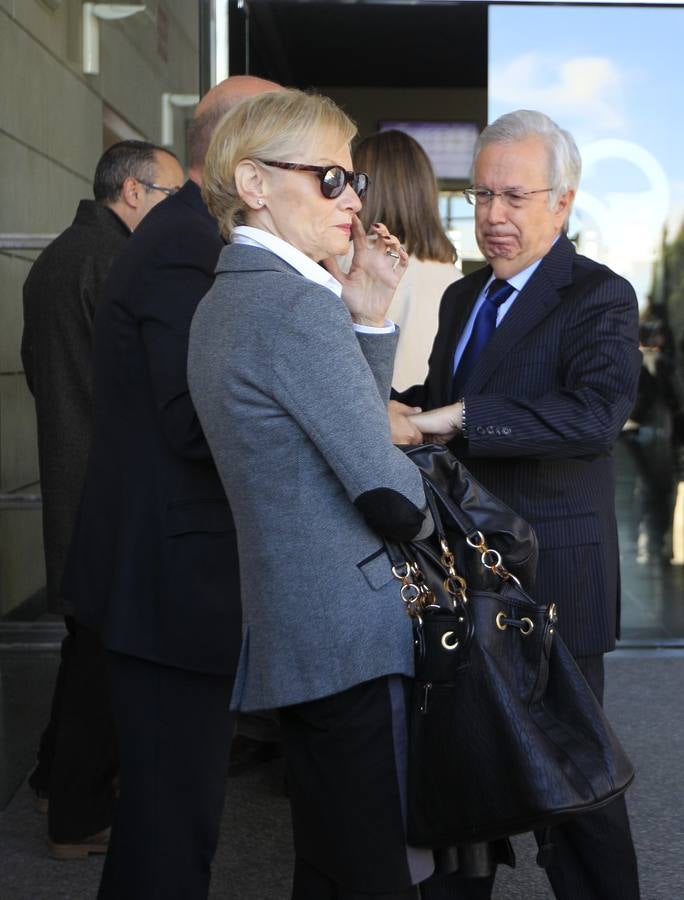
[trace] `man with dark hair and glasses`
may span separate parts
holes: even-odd
[[[127,140],[112,145],[100,158],[94,175],[93,192],[96,201],[113,209],[131,231],[135,229],[146,213],[166,196],[172,195],[179,190],[183,179],[183,171],[176,157],[171,151],[143,141]]]
[[[528,586],[538,598],[557,604],[560,630],[599,700],[603,700],[604,673],[603,654],[614,647],[619,628],[619,561],[615,515],[612,446],[634,404],[641,361],[638,345],[638,309],[633,287],[606,267],[576,253],[565,232],[580,176],[581,160],[573,138],[542,113],[522,109],[499,118],[482,132],[475,147],[472,185],[464,194],[475,209],[476,239],[488,265],[449,287],[442,298],[439,330],[432,349],[427,380],[398,396],[405,404],[431,411],[412,416],[411,408],[395,406],[423,434],[440,436],[483,484],[529,520],[538,535],[540,554],[536,585]],[[639,893],[637,866],[624,799],[620,798],[598,811],[575,817],[543,837],[548,876],[556,896],[562,900],[637,900]],[[457,897],[489,897],[492,879],[464,880]]]
[[[117,768],[115,744],[105,682],[103,652],[95,635],[75,622],[73,605],[66,600],[60,586],[85,474],[92,419],[92,334],[94,313],[101,300],[103,283],[113,261],[146,213],[182,180],[183,170],[173,154],[144,141],[123,141],[110,147],[97,162],[93,186],[94,200],[81,200],[73,223],[43,251],[34,264],[24,286],[24,323],[22,359],[28,384],[35,398],[37,421],[48,609],[64,615],[68,633],[64,638],[50,721],[40,743],[37,766],[29,779],[40,808],[48,808],[49,850],[57,858],[85,857],[90,852],[104,852],[112,815],[112,780]],[[153,191],[146,185],[147,179],[160,189]]]
[[[255,77],[237,76],[221,82],[200,101],[189,131],[189,181],[155,208],[132,237],[110,273],[95,328],[95,416],[91,454],[65,587],[82,623],[99,633],[106,650],[120,758],[121,787],[99,892],[99,900],[200,900],[208,895],[211,864],[217,843],[235,718],[228,710],[241,639],[240,585],[234,527],[231,512],[188,392],[186,373],[189,326],[197,304],[210,287],[223,240],[200,195],[204,157],[211,132],[226,111],[242,98],[280,87]],[[161,198],[160,187],[172,187],[151,174],[140,173],[138,184]]]

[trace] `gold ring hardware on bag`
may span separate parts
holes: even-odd
[[[525,636],[529,635],[534,629],[534,623],[530,618],[526,617],[522,617],[520,621],[524,624],[520,626],[521,635]]]
[[[464,579],[457,575],[449,575],[444,579],[443,584],[445,590],[448,594],[453,608],[455,612],[458,602],[465,604],[469,601],[466,594],[466,583]]]
[[[400,591],[401,596],[404,603],[409,604],[414,603],[419,597],[421,593],[417,585],[409,582],[403,584]]]
[[[476,531],[466,537],[466,543],[472,548],[480,552],[482,565],[487,569],[493,572],[505,581],[509,579],[513,580],[518,586],[522,586],[516,576],[509,572],[503,564],[501,556],[499,552],[487,546],[484,535],[480,531]]]
[[[399,580],[404,581],[402,580],[407,579],[410,573],[410,568],[409,563],[405,561],[399,565],[392,565],[392,572],[393,576]]]
[[[469,546],[477,550],[481,550],[486,547],[485,542],[484,536],[481,531],[476,531],[471,534],[466,536],[466,541]]]
[[[442,552],[441,561],[447,572],[447,576],[443,582],[444,588],[447,592],[453,608],[455,610],[457,601],[464,603],[469,602],[466,594],[467,586],[465,579],[456,573],[455,564],[455,557],[444,537],[440,537],[440,547]]]
[[[481,558],[483,565],[491,570],[496,571],[497,568],[501,566],[502,560],[500,554],[496,550],[489,548],[485,548],[482,553]]]
[[[440,541],[440,545],[442,552],[442,562],[447,569],[452,569],[454,565],[455,559],[453,552],[450,549],[445,539],[441,537]]]
[[[448,651],[452,651],[458,648],[460,641],[456,637],[452,644],[448,640],[448,638],[455,634],[453,631],[447,631],[442,635],[441,642],[442,647]]]
[[[422,588],[426,584],[424,576],[422,572],[418,569],[412,567],[411,572],[412,577],[415,584]]]
[[[518,619],[509,618],[504,611],[500,611],[495,618],[496,625],[499,630],[506,631],[509,625],[518,629],[523,636],[528,636],[534,629],[534,622],[528,617],[522,617]]]
[[[553,635],[555,631],[555,626],[558,620],[557,607],[555,603],[551,603],[548,609],[547,615],[550,625],[549,630],[549,634]]]
[[[425,581],[424,575],[415,561],[404,561],[403,563],[392,565],[392,575],[402,583],[400,594],[405,605],[409,616],[421,622],[421,613],[427,608],[435,603],[435,598],[434,594]]]
[[[466,581],[460,576],[456,574],[450,574],[445,578],[443,583],[446,591],[453,597],[459,597],[465,600],[465,593],[467,586]]]

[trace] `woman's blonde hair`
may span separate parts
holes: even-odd
[[[202,196],[209,210],[218,221],[221,234],[228,240],[235,225],[244,224],[247,207],[237,192],[234,175],[238,164],[244,159],[260,159],[309,163],[311,160],[301,158],[317,140],[339,140],[339,146],[349,145],[357,130],[355,124],[330,98],[297,90],[269,92],[241,101],[222,118],[214,133],[207,153],[203,175]]]
[[[391,233],[399,237],[407,252],[418,259],[454,263],[456,259],[456,251],[446,236],[438,211],[438,187],[430,161],[421,146],[406,133],[396,130],[389,130],[371,134],[361,142],[354,152],[354,169],[368,173],[371,182],[360,216],[367,230],[372,222],[383,222]]]

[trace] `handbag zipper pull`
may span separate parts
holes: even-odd
[[[428,707],[429,693],[432,687],[432,683],[426,682],[424,685],[422,702],[420,707],[420,711],[423,715],[427,713]]]

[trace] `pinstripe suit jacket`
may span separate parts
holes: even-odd
[[[540,543],[540,560],[534,593],[541,600],[558,603],[561,633],[576,656],[594,655],[612,648],[619,629],[619,564],[615,515],[612,446],[634,404],[641,361],[638,345],[638,309],[632,286],[609,269],[575,253],[572,244],[562,235],[528,281],[473,369],[464,390],[469,440],[455,439],[450,445],[475,476],[533,524]],[[449,403],[454,349],[473,305],[491,271],[488,266],[449,287],[442,298],[438,333],[434,343],[426,383],[406,391],[398,398],[429,410]]]

